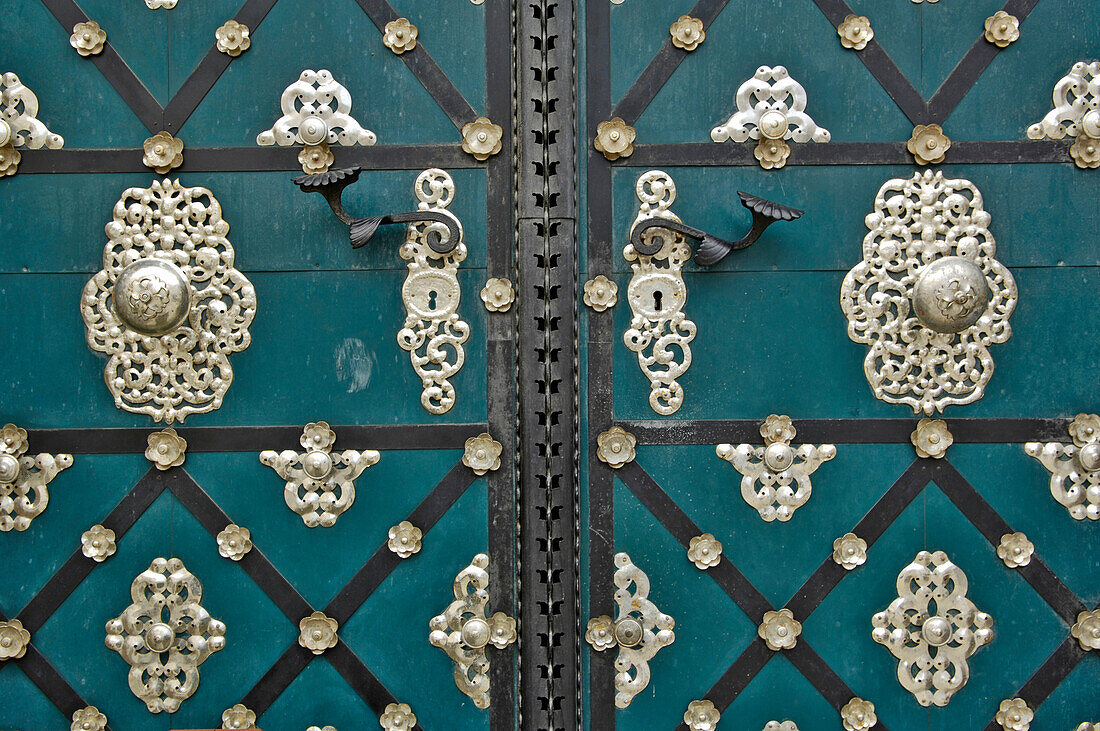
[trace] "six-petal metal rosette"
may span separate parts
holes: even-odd
[[[1018,291],[1011,273],[995,258],[996,245],[988,227],[992,217],[984,210],[982,195],[969,180],[945,178],[940,171],[916,172],[911,179],[892,179],[883,185],[876,198],[874,211],[865,218],[870,231],[863,242],[863,260],[846,275],[841,288],[841,304],[848,321],[848,335],[853,341],[871,346],[864,362],[865,373],[877,399],[911,406],[914,411],[930,415],[948,405],[972,403],[981,397],[995,367],[988,346],[1007,341],[1012,333],[1008,321],[1017,303]]]

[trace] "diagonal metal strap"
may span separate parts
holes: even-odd
[[[55,707],[67,718],[71,718],[75,712],[89,705],[68,682],[38,650],[34,645],[30,644],[26,649],[26,654],[16,662],[19,668],[40,690]],[[5,621],[6,617],[0,612],[0,621]],[[104,731],[111,731],[109,726],[105,726]]]

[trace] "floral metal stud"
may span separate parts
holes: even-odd
[[[325,420],[305,425],[299,441],[305,452],[264,450],[259,456],[260,462],[274,469],[285,481],[284,498],[288,506],[301,517],[306,526],[313,528],[318,526],[331,527],[342,513],[351,507],[355,499],[355,481],[365,469],[379,462],[380,454],[375,450],[331,452],[337,436]]]
[[[146,6],[150,9],[172,9],[176,7],[178,0],[145,0]]]
[[[670,27],[670,31],[672,42],[675,46],[689,52],[694,50],[705,40],[706,36],[703,20],[685,14],[680,16]]]
[[[1086,651],[1100,651],[1100,610],[1094,610],[1080,612],[1077,617],[1077,622],[1071,627],[1071,634],[1079,643],[1082,649]]]
[[[688,559],[701,570],[705,570],[718,564],[723,550],[722,544],[711,533],[705,533],[690,539],[689,546],[687,551]]]
[[[766,443],[762,446],[740,444],[735,447],[729,443],[716,445],[716,455],[727,461],[742,475],[741,494],[746,503],[757,510],[761,518],[768,522],[776,520],[783,522],[789,520],[797,509],[806,504],[812,493],[811,475],[821,464],[834,458],[836,454],[836,447],[832,444],[791,446],[796,430],[789,416],[773,415],[767,417],[759,430]]]
[[[1000,725],[1005,731],[1028,731],[1034,716],[1034,712],[1023,699],[1017,697],[1001,701],[999,708],[995,716],[996,723]]]
[[[390,551],[396,554],[403,559],[410,557],[421,550],[423,533],[420,529],[408,521],[403,521],[389,529],[387,545]]]
[[[465,443],[465,450],[461,462],[479,475],[483,475],[490,471],[494,471],[500,468],[501,464],[500,456],[503,450],[503,445],[495,440],[487,433],[483,433],[477,436],[467,439]]]
[[[515,300],[515,290],[510,280],[506,278],[489,278],[480,293],[480,297],[487,309],[492,312],[507,312]]]
[[[312,174],[326,172],[333,163],[335,158],[329,147],[325,142],[319,145],[308,145],[302,148],[298,154],[298,160],[306,174]]]
[[[143,144],[144,153],[142,161],[145,166],[153,169],[160,174],[165,174],[183,163],[183,152],[184,146],[183,142],[166,131],[162,131],[146,139]]]
[[[583,303],[598,312],[603,312],[617,303],[617,285],[602,274],[585,282],[583,289]]]
[[[299,621],[300,633],[298,639],[298,645],[309,650],[315,655],[319,655],[338,644],[338,622],[319,611],[315,612]]]
[[[6,621],[0,621],[0,661],[22,658],[26,654],[26,649],[30,642],[30,632],[24,628],[20,620],[14,619]]]
[[[238,57],[251,46],[250,29],[245,25],[232,19],[227,21],[215,31],[216,45],[218,51],[226,54],[231,57]]]
[[[15,175],[22,155],[15,148],[25,146],[29,149],[38,149],[44,146],[50,149],[58,149],[63,147],[64,141],[60,135],[53,133],[38,119],[39,105],[37,98],[29,88],[22,84],[16,74],[8,72],[1,77],[2,83],[0,90],[0,177]]]
[[[622,157],[629,157],[633,152],[633,143],[636,138],[636,130],[619,117],[614,117],[610,120],[601,122],[597,125],[597,131],[594,142],[595,149],[604,155],[606,159],[613,161]]]
[[[83,57],[100,54],[103,50],[107,37],[106,33],[95,20],[75,24],[70,39],[70,45]]]
[[[72,722],[70,726],[70,731],[102,731],[106,728],[107,722],[107,717],[94,706],[87,706],[74,712],[72,716]]]
[[[835,563],[850,571],[864,564],[867,558],[867,544],[865,540],[850,532],[834,540],[832,558]]]
[[[334,726],[328,725],[321,727],[314,725],[307,728],[306,731],[338,731]]]
[[[1055,500],[1068,509],[1070,516],[1076,520],[1100,520],[1100,416],[1093,414],[1078,414],[1068,428],[1072,443],[1050,442],[1046,443],[1030,442],[1025,444],[1025,452],[1040,461],[1051,474],[1050,489]]]
[[[1023,532],[1016,533],[1006,534],[1001,537],[997,550],[998,557],[1010,568],[1018,568],[1029,564],[1036,548]]]
[[[1100,731],[1100,723],[1087,722],[1083,722],[1078,726],[1076,727],[1075,731]]]
[[[993,638],[993,617],[978,610],[967,596],[968,582],[965,573],[950,561],[944,552],[920,551],[913,562],[900,572],[897,581],[898,596],[887,609],[874,615],[872,640],[885,646],[899,661],[898,680],[922,706],[946,706],[954,694],[967,684],[969,676],[968,658]]]
[[[145,454],[146,458],[155,465],[157,469],[164,470],[182,465],[185,460],[187,443],[185,439],[177,434],[174,428],[167,428],[160,431],[149,434],[147,440],[148,445]]]
[[[785,608],[777,611],[766,611],[758,628],[758,636],[765,641],[769,649],[776,651],[791,649],[797,644],[797,639],[803,629],[801,623],[794,619],[793,611]]]
[[[854,697],[842,707],[841,712],[842,723],[845,731],[866,731],[877,725],[877,717],[875,713],[875,707],[873,703],[858,697]]]
[[[1077,167],[1084,169],[1094,169],[1100,166],[1100,140],[1085,136],[1079,136],[1070,148],[1070,154]]]
[[[200,681],[199,668],[211,654],[224,649],[226,626],[213,618],[202,605],[203,588],[199,579],[189,572],[178,558],[157,558],[133,581],[131,589],[132,604],[117,617],[106,623],[106,647],[115,651],[130,665],[129,684],[131,691],[144,702],[151,713],[174,712],[197,690]]]
[[[400,17],[387,23],[383,32],[383,42],[393,53],[400,55],[415,48],[417,44],[418,28],[406,18]]]
[[[216,539],[219,555],[234,561],[240,561],[253,547],[250,531],[246,528],[231,523],[217,535]]]
[[[858,51],[863,50],[875,36],[868,17],[848,14],[836,29],[843,47]]]
[[[461,131],[463,137],[462,146],[464,151],[480,161],[484,161],[501,151],[502,145],[503,130],[500,126],[493,123],[486,117],[478,117],[475,121],[465,124]]]
[[[723,124],[711,130],[711,137],[714,142],[757,140],[759,144],[753,154],[765,169],[784,167],[790,149],[787,140],[798,143],[812,142],[828,142],[831,136],[828,130],[818,126],[806,112],[807,96],[804,87],[791,77],[784,66],[760,66],[751,79],[741,84],[735,96],[737,111]]]
[[[602,651],[614,647],[617,643],[614,632],[614,624],[609,616],[604,615],[590,619],[587,624],[585,635],[585,639],[596,651]]]
[[[946,153],[951,147],[951,141],[944,133],[941,126],[937,124],[916,125],[910,139],[907,143],[907,149],[914,157],[918,165],[930,165],[939,164],[944,161]]]
[[[986,19],[984,23],[984,39],[1000,48],[1005,48],[1020,37],[1019,24],[1019,19],[1003,10],[999,10],[992,16]]]
[[[1075,164],[1082,169],[1100,167],[1100,61],[1078,61],[1055,85],[1053,95],[1053,109],[1039,122],[1027,128],[1027,137],[1036,140],[1047,138],[1058,140],[1068,136],[1076,138],[1070,152]]]
[[[945,455],[946,451],[953,443],[953,436],[948,429],[946,422],[940,419],[921,418],[911,435],[911,442],[914,446],[918,457],[940,459]]]
[[[404,703],[390,703],[386,707],[384,712],[379,720],[379,724],[384,731],[409,731],[415,727],[417,723],[417,719],[410,706]]]
[[[48,485],[59,472],[71,466],[73,462],[73,455],[61,453],[55,455],[40,453],[33,457],[26,454],[29,444],[26,430],[9,423],[0,428],[0,532],[25,531],[46,508],[49,501]]]
[[[221,729],[251,729],[255,726],[257,719],[256,713],[243,704],[238,703],[223,712],[221,718],[222,720]]]
[[[691,701],[682,719],[690,731],[716,731],[721,715],[711,700],[704,699]]]
[[[766,724],[763,731],[799,731],[798,727],[793,721],[787,720],[780,722],[781,721],[772,720]]]
[[[95,524],[81,535],[81,550],[83,555],[98,563],[102,562],[116,553],[116,536],[114,531],[99,524]]]
[[[620,426],[614,426],[597,436],[597,457],[603,462],[616,469],[633,460],[635,456],[636,438]]]

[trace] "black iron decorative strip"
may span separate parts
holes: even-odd
[[[143,125],[153,134],[163,128],[164,110],[153,96],[133,72],[109,42],[105,42],[102,52],[88,58],[100,71]],[[44,5],[64,29],[66,33],[71,33],[76,23],[89,21],[88,17],[74,0],[41,0]]]
[[[746,648],[707,692],[703,698],[711,701],[721,713],[725,711],[772,658],[774,654],[761,638],[754,638]],[[676,731],[691,731],[685,722],[676,727]]]
[[[612,111],[612,117],[620,117],[629,125],[633,125],[685,58],[689,55],[689,51],[675,46],[670,36],[664,43],[657,53]],[[705,31],[710,25],[730,0],[699,0],[687,14],[702,21]]]
[[[380,717],[385,711],[387,705],[398,701],[344,641],[338,641],[336,645],[325,652],[324,657],[339,673],[352,688],[372,709]],[[424,731],[423,725],[418,722],[413,728]]]
[[[835,671],[831,668],[809,644],[803,640],[799,640],[793,648],[783,651],[788,659],[825,699],[839,712],[856,695],[852,690]],[[874,727],[878,731],[888,731],[884,723],[880,722]]]
[[[478,116],[469,103],[437,64],[423,44],[421,39],[417,39],[417,47],[398,56],[410,70],[434,99],[459,131],[467,123],[472,121]],[[381,33],[387,24],[400,16],[386,0],[356,0]]]
[[[241,703],[255,712],[259,719],[316,656],[309,650],[294,642],[287,649],[264,675],[242,699]]]
[[[42,692],[55,707],[68,719],[77,711],[89,705],[68,682],[38,650],[34,645],[30,644],[26,649],[26,653],[17,663],[19,668]],[[18,707],[18,703],[10,699],[4,705]],[[104,727],[104,731],[111,731],[109,725]],[[0,622],[5,618],[0,615]]]

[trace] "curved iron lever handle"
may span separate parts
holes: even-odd
[[[453,215],[439,211],[416,211],[363,218],[353,218],[342,206],[342,191],[349,185],[357,181],[362,169],[356,166],[351,168],[335,169],[320,173],[303,175],[293,179],[303,192],[317,192],[324,196],[333,212],[339,220],[350,227],[350,241],[352,248],[360,248],[370,241],[379,226],[383,225],[430,221],[444,224],[447,229],[447,236],[428,235],[427,242],[431,249],[441,254],[452,252],[461,240],[459,225]]]
[[[630,242],[640,254],[650,256],[657,253],[665,243],[658,235],[655,243],[646,241],[645,234],[651,229],[660,228],[674,231],[700,242],[694,258],[695,263],[705,266],[716,264],[731,252],[747,248],[755,242],[769,225],[779,220],[795,220],[802,216],[805,211],[766,200],[738,190],[742,205],[752,212],[752,225],[748,233],[736,241],[726,241],[697,228],[665,218],[655,217],[646,219],[638,223],[631,232]]]

